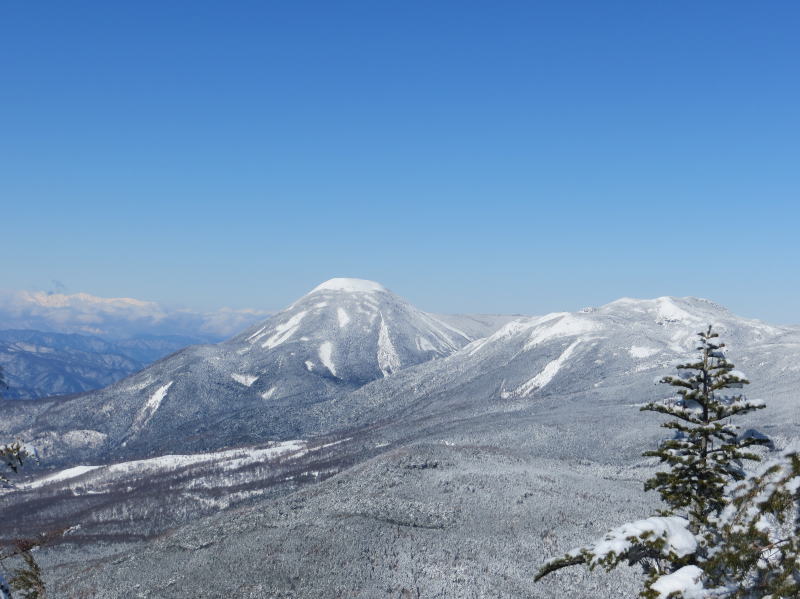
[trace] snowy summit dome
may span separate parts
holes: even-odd
[[[363,293],[368,292],[387,292],[386,288],[376,282],[362,279],[352,278],[332,278],[314,288],[310,293],[321,291],[332,291],[359,292]]]

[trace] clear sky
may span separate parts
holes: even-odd
[[[349,276],[378,280],[426,310],[537,313],[601,304],[621,296],[695,295],[711,298],[746,316],[797,324],[800,289],[800,2],[440,1],[83,1],[4,1],[0,6],[0,288],[49,290],[53,285],[103,296],[128,296],[196,307],[280,308],[328,277]]]

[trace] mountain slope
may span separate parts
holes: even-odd
[[[503,319],[488,317],[485,323],[470,317],[454,317],[448,322],[420,310],[378,284],[357,279],[333,279],[317,287],[283,311],[225,343],[189,347],[104,390],[67,400],[15,405],[0,404],[4,417],[4,434],[20,436],[37,447],[52,463],[69,454],[71,460],[116,458],[154,455],[166,452],[202,451],[264,440],[294,438],[318,429],[317,423],[308,417],[313,405],[347,394],[373,380],[388,377],[405,368],[451,354],[475,339],[475,329],[487,334]],[[469,321],[471,334],[460,330],[456,323]]]
[[[73,334],[46,333],[26,330],[0,330],[0,366],[5,374],[9,388],[3,395],[8,398],[33,398],[82,392],[103,387],[123,378],[141,369],[145,364],[125,354],[113,344],[99,338]]]
[[[464,442],[492,424],[500,427],[521,419],[540,432],[518,438],[522,446],[536,446],[550,454],[578,456],[586,452],[609,459],[619,455],[637,456],[639,438],[655,438],[659,433],[656,420],[641,417],[636,405],[664,397],[668,390],[656,383],[694,352],[697,332],[712,323],[721,335],[735,364],[754,381],[745,391],[751,396],[763,398],[770,404],[769,420],[781,423],[771,428],[789,436],[800,424],[794,392],[800,382],[800,328],[774,326],[736,316],[718,304],[703,299],[666,297],[653,300],[622,299],[599,308],[517,320],[442,360],[425,364],[387,380],[373,383],[319,408],[318,418],[356,426],[380,421],[392,414],[396,416],[387,433],[392,440],[473,427],[467,435],[460,434],[453,438]]]

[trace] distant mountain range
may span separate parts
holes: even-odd
[[[3,390],[2,395],[10,399],[30,399],[61,395],[68,395],[102,388],[135,373],[151,363],[189,345],[204,342],[196,338],[176,336],[144,336],[114,341],[110,341],[94,336],[12,329],[0,331],[0,367],[3,371],[8,388]]]
[[[188,345],[219,342],[267,315],[265,311],[224,309],[213,312],[168,309],[156,303],[127,298],[103,298],[81,293],[71,295],[21,291],[17,292],[0,291],[0,366],[4,370],[9,387],[2,395],[14,399],[28,399],[73,394],[104,387],[140,370],[145,366]]]
[[[420,310],[376,283],[355,279],[333,279],[317,287],[284,310],[220,344],[190,346],[109,387],[68,399],[22,405],[0,404],[6,436],[20,436],[36,446],[51,464],[78,458],[101,461],[150,457],[170,452],[210,451],[248,443],[301,438],[348,427],[368,426],[406,413],[391,429],[395,439],[448,428],[454,415],[466,418],[514,413],[517,418],[554,398],[580,398],[571,409],[604,417],[622,406],[655,398],[661,391],[653,382],[694,348],[696,331],[712,322],[731,345],[732,357],[755,376],[754,390],[777,391],[782,398],[792,387],[800,343],[800,328],[778,327],[738,317],[713,302],[694,298],[622,299],[602,307],[538,317],[433,315]],[[595,454],[604,447],[616,454],[626,445],[627,429],[614,433],[593,429],[579,434],[595,438]],[[774,406],[791,419],[794,403]],[[607,406],[601,414],[594,414],[598,406]],[[539,423],[553,415],[538,415]]]
[[[87,556],[103,552],[97,542],[133,543],[123,551],[118,544],[88,570],[59,569],[57,590],[65,596],[127,597],[131,588],[146,596],[401,596],[599,597],[635,594],[624,577],[600,583],[588,576],[557,576],[535,587],[529,578],[536,565],[569,546],[623,518],[651,512],[655,499],[641,494],[641,482],[656,464],[640,456],[666,434],[658,416],[640,413],[641,404],[671,395],[658,381],[695,352],[698,331],[711,324],[722,335],[728,356],[754,382],[743,392],[765,400],[768,408],[743,419],[743,434],[768,434],[779,448],[800,437],[797,389],[800,385],[800,327],[775,326],[737,316],[714,302],[697,298],[620,299],[604,306],[535,317],[434,315],[420,310],[375,282],[335,278],[319,286],[282,311],[222,343],[188,347],[107,388],[64,399],[0,402],[0,438],[20,438],[39,451],[43,468],[66,470],[35,474],[17,491],[0,497],[8,522],[0,531],[7,539],[69,526],[70,549],[47,554],[57,563],[74,563],[76,547],[88,542]]]

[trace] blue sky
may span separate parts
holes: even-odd
[[[5,2],[0,9],[0,196],[4,253],[0,288],[49,289],[59,280],[68,291],[148,299],[203,308],[223,306],[278,309],[327,278],[347,275],[377,280],[429,310],[535,313],[597,305],[622,296],[697,295],[711,298],[742,314],[779,322],[799,322],[800,78],[800,4],[793,2],[264,2],[86,2]]]

